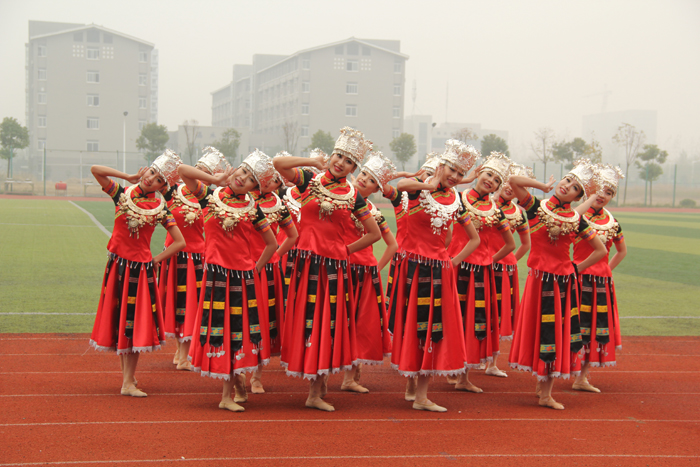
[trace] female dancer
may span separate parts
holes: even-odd
[[[297,230],[288,209],[277,193],[284,182],[279,172],[275,171],[272,179],[263,187],[259,187],[251,192],[262,211],[266,216],[279,245],[277,250],[260,274],[260,280],[263,285],[262,294],[259,301],[260,309],[267,309],[271,343],[270,350],[273,355],[279,354],[281,349],[282,330],[284,326],[284,279],[281,272],[280,257],[285,255],[296,243],[298,236]],[[265,392],[261,379],[262,373],[262,368],[257,368],[251,377],[251,393],[260,394]],[[254,236],[250,239],[253,258],[259,258],[265,247],[265,243],[262,238]],[[291,156],[286,152],[280,152],[275,157]],[[242,373],[239,378],[246,378]]]
[[[222,174],[210,175],[193,167],[184,165],[179,169],[182,179],[193,194],[208,210],[204,221],[206,265],[203,280],[205,287],[200,299],[196,320],[200,325],[198,337],[191,346],[189,358],[195,370],[205,376],[223,379],[223,393],[219,408],[236,412],[245,410],[231,398],[232,384],[241,384],[236,376],[241,373],[254,371],[258,366],[268,364],[270,351],[269,328],[265,313],[259,313],[257,298],[261,296],[260,272],[276,250],[277,244],[268,222],[249,192],[259,185],[265,185],[274,174],[270,158],[257,150],[248,156],[236,170],[229,169]],[[252,257],[250,244],[254,235],[261,235],[266,245],[256,263]],[[213,184],[223,186],[213,191],[208,186]]]
[[[167,189],[178,181],[177,168],[181,161],[174,152],[168,150],[158,157],[148,169],[142,168],[134,175],[129,175],[112,168],[95,165],[90,169],[102,189],[115,201],[116,213],[112,235],[107,246],[109,258],[104,276],[98,308],[90,343],[96,350],[115,350],[120,357],[123,375],[121,394],[136,397],[147,397],[146,393],[136,388],[136,382],[134,376],[140,352],[158,350],[164,344],[163,315],[160,297],[157,293],[154,270],[158,264],[174,255],[185,246],[185,241],[163,199],[156,198],[156,192]],[[174,241],[153,259],[150,248],[150,241],[157,222],[163,224]],[[120,178],[135,184],[125,189],[108,177]]]
[[[165,198],[187,245],[183,250],[162,265],[159,276],[159,290],[164,308],[165,336],[176,338],[177,348],[173,361],[178,370],[191,370],[191,365],[187,359],[194,328],[203,274],[204,232],[203,217],[200,203],[183,183],[177,183],[166,193]],[[212,147],[206,147],[195,167],[211,175],[224,172],[228,166],[228,162],[220,152]],[[165,242],[166,249],[174,240],[168,233]]]
[[[281,361],[290,376],[303,376],[311,381],[306,407],[333,412],[334,407],[321,399],[325,374],[351,368],[355,358],[354,337],[350,332],[348,308],[353,299],[351,285],[348,280],[347,259],[353,253],[363,249],[381,238],[381,233],[363,198],[346,179],[363,160],[371,145],[361,132],[345,127],[341,131],[326,171],[314,176],[311,172],[297,167],[310,165],[326,169],[322,161],[298,157],[283,157],[274,159],[275,167],[283,177],[296,184],[301,194],[303,228],[300,233],[297,255],[289,289]],[[345,232],[355,227],[350,217],[351,212],[368,233],[352,244],[346,245]]]
[[[390,305],[390,326],[393,330],[392,366],[405,376],[418,377],[413,409],[442,412],[447,410],[426,398],[430,375],[452,375],[465,373],[465,359],[464,336],[456,289],[456,283],[452,269],[475,250],[479,243],[479,237],[454,187],[470,169],[478,152],[472,147],[455,140],[448,140],[437,173],[423,182],[416,178],[400,180],[398,190],[409,192],[406,226],[407,232],[402,244],[405,252],[395,276],[395,292]],[[466,230],[469,240],[460,253],[451,261],[445,247],[445,238],[450,227],[455,220]]]
[[[520,239],[520,246],[514,253],[510,253],[499,261],[493,264],[497,305],[499,315],[501,340],[512,340],[513,330],[520,307],[520,296],[517,263],[530,249],[530,234],[528,221],[521,208],[513,201],[515,195],[508,181],[505,181],[497,197],[496,203],[498,207],[504,214],[510,226],[511,233],[517,232]],[[534,179],[531,168],[516,163],[512,163],[509,170],[509,176],[523,176]],[[493,376],[506,377],[506,373],[498,369],[495,357],[493,361],[488,363],[485,374]],[[497,236],[493,238],[494,250],[503,246],[503,240]]]
[[[361,364],[382,365],[384,356],[391,354],[391,341],[387,326],[386,305],[379,273],[387,264],[399,248],[384,217],[369,199],[370,195],[376,192],[397,175],[396,168],[393,163],[380,152],[372,152],[354,183],[355,188],[365,200],[380,230],[387,247],[378,263],[375,257],[372,245],[351,254],[349,259],[354,301],[350,312],[354,315],[356,342],[356,357],[353,367],[345,372],[341,390],[363,393],[368,393],[368,389],[359,384],[359,376]],[[353,243],[365,236],[365,229],[360,222],[356,220],[354,229],[350,229],[347,233],[349,243]]]
[[[506,217],[490,197],[507,179],[511,160],[501,153],[493,152],[476,172],[477,177],[474,188],[464,191],[461,196],[461,200],[472,220],[472,224],[478,232],[481,242],[478,248],[466,258],[454,272],[465,329],[465,340],[467,371],[461,376],[455,387],[458,390],[480,393],[484,391],[471,383],[468,377],[469,369],[478,368],[481,363],[493,363],[498,356],[500,343],[498,313],[492,264],[502,259],[516,248]],[[457,256],[469,241],[464,230],[456,229],[447,252],[452,257]],[[486,371],[492,374],[504,373],[493,366]],[[500,241],[501,247],[496,249],[494,242],[497,237]]]
[[[593,174],[590,164],[581,160],[556,186],[554,195],[546,200],[539,200],[528,193],[525,188],[532,187],[549,193],[554,184],[553,176],[547,184],[524,177],[510,177],[510,184],[520,204],[526,211],[531,230],[532,250],[528,258],[529,272],[521,304],[521,311],[517,321],[509,359],[511,367],[533,372],[539,383],[539,405],[561,410],[565,407],[554,400],[551,394],[554,377],[568,379],[571,374],[578,375],[580,362],[576,354],[582,349],[575,278],[576,266],[585,269],[599,261],[605,254],[605,247],[595,233],[569,204],[585,195],[584,188],[589,184]],[[589,256],[577,265],[571,261],[569,249],[575,235],[589,243],[593,250]]]
[[[581,373],[574,382],[572,389],[598,393],[599,389],[590,384],[588,377],[590,367],[612,366],[616,365],[616,350],[621,350],[621,336],[617,304],[612,272],[626,256],[627,251],[622,230],[618,222],[605,207],[616,194],[619,180],[624,177],[619,167],[597,164],[595,168],[597,183],[589,192],[589,200],[576,208],[605,244],[606,254],[602,259],[587,269],[579,268],[580,305],[579,310],[582,339],[585,351]],[[591,249],[588,244],[577,239],[574,243],[574,261],[580,263],[591,254]],[[608,254],[614,243],[616,252],[608,264]]]

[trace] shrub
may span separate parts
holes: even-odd
[[[685,199],[681,200],[679,204],[681,208],[694,208],[696,207],[696,203],[694,200],[685,198],[687,199]]]

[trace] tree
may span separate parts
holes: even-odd
[[[295,154],[300,134],[299,127],[297,122],[287,121],[282,126],[283,135],[284,139],[284,149],[289,153],[293,155]]]
[[[587,144],[583,154],[584,157],[590,159],[592,163],[602,163],[603,158],[602,157],[602,148],[599,142],[592,136],[591,138],[591,142]]]
[[[182,125],[185,131],[186,139],[186,152],[188,156],[189,160],[189,165],[193,165],[194,158],[198,156],[198,149],[196,145],[196,141],[199,135],[198,128],[198,120],[185,120]]]
[[[235,128],[229,128],[222,133],[221,139],[213,142],[212,145],[224,155],[230,161],[235,161],[238,155],[238,150],[240,143],[240,134]]]
[[[165,150],[169,137],[166,126],[155,123],[148,123],[142,127],[140,136],[136,140],[136,145],[139,150],[145,150],[145,154],[144,157],[149,164]]]
[[[480,137],[468,127],[465,127],[453,133],[452,137],[461,141],[466,142],[471,140],[478,141]]]
[[[330,132],[324,132],[323,130],[319,130],[313,134],[309,146],[307,146],[306,150],[309,151],[313,149],[318,148],[325,152],[327,154],[331,154],[334,148],[335,144],[335,140],[332,136]]]
[[[0,143],[3,147],[0,151],[0,157],[8,160],[7,171],[7,178],[10,178],[11,160],[15,149],[21,149],[26,148],[29,144],[29,133],[27,128],[23,126],[13,117],[5,117],[0,125]]]
[[[645,140],[645,135],[643,131],[638,131],[632,124],[624,123],[618,127],[618,131],[613,137],[613,141],[619,146],[623,147],[625,151],[625,160],[626,164],[625,173],[625,188],[623,198],[623,205],[626,201],[627,183],[629,178],[628,174],[630,165],[634,163]]]
[[[490,134],[483,137],[481,143],[481,152],[484,157],[488,157],[492,152],[499,152],[504,153],[508,158],[510,155],[507,143],[504,139],[494,134]]]
[[[586,150],[587,144],[582,138],[577,137],[568,142],[564,140],[561,141],[552,145],[552,154],[555,161],[565,164],[567,170],[573,168],[573,162],[582,157]]]
[[[417,150],[414,137],[413,135],[406,133],[402,133],[390,142],[390,147],[396,158],[402,165],[402,170],[405,170],[405,163],[415,154]]]
[[[663,172],[663,169],[660,164],[663,164],[666,160],[668,156],[667,151],[660,150],[656,144],[648,144],[643,147],[644,151],[638,154],[635,164],[640,170],[638,175],[649,185],[649,204],[652,205],[652,184],[654,180],[658,179]]]
[[[553,130],[547,127],[538,129],[535,133],[535,139],[531,144],[531,148],[538,160],[544,163],[544,168],[543,179],[546,184],[547,168],[547,163],[554,160],[553,151],[553,146],[555,135]]]

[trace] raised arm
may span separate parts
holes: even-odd
[[[99,165],[92,165],[91,171],[96,180],[101,186],[103,189],[107,189],[111,183],[111,179],[108,177],[114,177],[123,179],[133,184],[137,184],[149,168],[144,167],[140,168],[136,174],[130,175],[113,168]]]
[[[529,198],[530,194],[527,192],[527,188],[535,188],[547,193],[554,187],[555,180],[553,175],[551,175],[548,183],[546,184],[530,178],[521,176],[512,176],[508,179],[516,198],[521,201]]]
[[[580,215],[583,215],[589,210],[596,198],[595,195],[594,195],[587,197],[587,200],[579,204],[575,209]]]
[[[206,186],[212,185],[223,186],[231,175],[233,174],[234,170],[233,168],[229,168],[225,171],[216,175],[211,175],[203,171],[191,166],[182,164],[178,169],[178,172],[183,181],[191,192],[197,191],[198,181],[203,182]]]
[[[284,178],[288,180],[294,180],[295,178],[294,168],[305,166],[310,166],[315,167],[321,170],[324,168],[323,162],[315,158],[295,157],[277,157],[273,159],[273,164],[275,168],[282,176]]]

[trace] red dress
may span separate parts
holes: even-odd
[[[562,203],[554,196],[546,200],[540,200],[528,194],[527,198],[519,201],[526,211],[530,226],[532,247],[528,260],[530,270],[525,287],[509,359],[511,367],[531,372],[543,381],[550,377],[568,378],[579,374],[581,361],[576,357],[582,347],[578,310],[575,274],[570,255],[570,247],[574,237],[578,236],[586,241],[596,234],[581,217],[571,208],[569,203]]]
[[[294,183],[299,187],[303,227],[300,232],[294,266],[288,293],[281,361],[289,376],[303,377],[312,380],[318,376],[351,368],[355,360],[354,321],[348,312],[353,299],[347,264],[346,231],[355,228],[350,216],[351,212],[360,222],[371,215],[363,198],[345,178],[335,179],[329,171],[316,175],[307,170],[295,169]]]
[[[579,307],[582,339],[585,350],[584,361],[588,361],[592,367],[607,366],[614,366],[616,362],[616,350],[621,350],[621,336],[617,304],[614,284],[608,258],[613,243],[617,244],[624,239],[620,225],[608,210],[604,209],[597,211],[591,208],[584,216],[590,225],[597,233],[605,243],[606,249],[608,254],[598,262],[579,274],[580,302]],[[588,243],[576,239],[574,243],[574,261],[579,263],[587,258],[593,250]]]
[[[203,213],[199,202],[184,184],[178,184],[171,190],[165,196],[169,209],[176,221],[179,229],[185,240],[186,244],[185,248],[167,261],[162,263],[159,276],[159,290],[164,309],[165,333],[167,337],[175,337],[180,342],[191,341],[193,333],[203,275],[203,255],[205,245],[203,227]],[[164,243],[166,248],[174,242],[169,232]]]
[[[440,187],[432,192],[424,191],[409,193],[405,227],[407,231],[402,246],[405,252],[395,276],[395,291],[389,304],[390,314],[389,328],[393,330],[392,367],[405,376],[430,375],[456,375],[466,372],[464,333],[452,263],[444,245],[448,229],[455,220],[461,224],[469,224],[470,218],[461,204],[456,190]]]
[[[462,202],[469,213],[473,224],[479,233],[480,243],[476,250],[465,259],[458,268],[454,269],[460,305],[465,328],[466,358],[468,368],[478,368],[480,363],[491,362],[500,354],[499,317],[495,283],[492,265],[492,257],[498,250],[494,247],[496,238],[502,239],[501,232],[510,227],[503,213],[490,198],[488,194],[481,195],[474,189],[462,193]],[[468,242],[468,237],[464,229],[454,229],[452,240],[447,251],[451,258],[457,256]]]
[[[284,279],[280,267],[280,258],[276,252],[260,274],[260,280],[263,285],[262,294],[258,301],[260,311],[266,313],[268,317],[271,346],[271,354],[279,355],[281,347],[281,331],[284,321]],[[289,211],[284,203],[276,193],[268,193],[261,195],[258,189],[252,193],[256,198],[257,204],[267,218],[273,232],[279,240],[284,230],[293,224],[292,218]],[[253,261],[258,261],[266,246],[261,236],[251,236],[250,241]]]
[[[390,263],[387,282],[386,299],[387,303],[391,302],[391,298],[396,291],[394,278],[398,270],[399,265],[404,255],[403,245],[403,241],[406,234],[406,211],[408,200],[408,194],[399,190],[391,185],[389,193],[383,193],[384,197],[390,201],[394,210],[397,229],[395,238],[397,243],[398,248]]]
[[[113,199],[116,207],[113,231],[107,246],[109,258],[104,275],[98,308],[89,344],[98,350],[110,350],[122,354],[158,350],[165,341],[162,305],[157,291],[150,244],[155,225],[159,223],[168,228],[177,224],[162,200],[158,199],[154,193],[144,194],[139,185],[125,189],[112,180],[110,184],[104,191]]]
[[[301,195],[297,186],[292,187],[284,187],[281,192],[281,197],[290,213],[298,234],[301,228],[301,205],[299,201]],[[280,258],[279,265],[281,273],[284,279],[283,295],[284,297],[284,307],[286,310],[289,282],[290,284],[293,266],[297,250],[296,246],[299,238],[292,248]],[[278,245],[281,245],[287,237],[284,229],[280,229],[277,236]],[[280,331],[284,328],[280,325]]]
[[[269,223],[251,195],[236,195],[229,187],[212,190],[200,183],[194,195],[207,209],[204,221],[206,262],[203,280],[205,287],[201,294],[196,319],[198,330],[194,335],[188,358],[191,362],[194,370],[205,376],[227,380],[233,375],[252,371],[269,362],[270,350],[269,324],[264,313],[260,313],[257,300],[262,294],[262,285],[255,271],[255,262],[252,258],[250,239],[270,229]]]
[[[391,354],[391,339],[387,328],[388,324],[386,304],[383,289],[372,245],[363,249],[352,254],[349,259],[354,300],[351,304],[351,312],[354,316],[356,339],[356,354],[355,363],[378,365],[383,363],[383,357]],[[375,218],[383,236],[389,229],[386,221],[381,213],[371,202],[367,200],[371,215]],[[362,238],[365,233],[363,225],[358,221],[353,228],[347,232],[347,241],[348,245]]]
[[[517,261],[514,253],[510,252],[507,256],[493,265],[500,324],[500,334],[501,340],[512,340],[513,331],[520,308],[520,297]],[[501,196],[496,203],[507,218],[512,234],[517,231],[520,236],[529,236],[529,226],[526,216],[518,205],[511,201],[505,201]],[[505,243],[501,236],[492,238],[495,251],[499,250]]]

